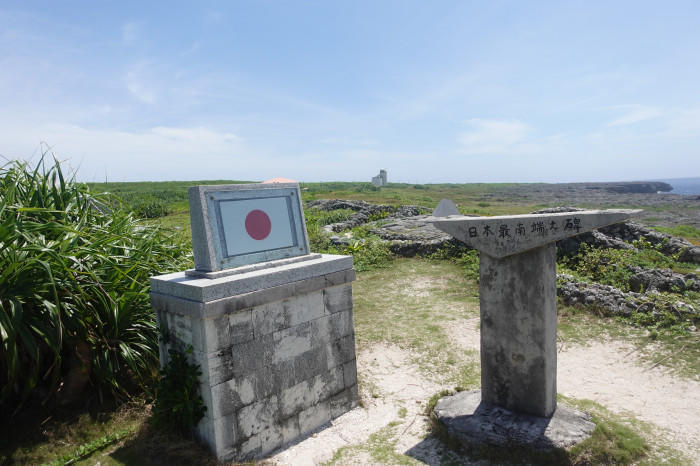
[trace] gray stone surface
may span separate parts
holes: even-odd
[[[623,241],[646,240],[665,254],[679,254],[678,261],[700,264],[700,247],[695,246],[684,239],[653,230],[643,225],[632,222],[624,222],[626,223],[617,224],[602,228],[601,232],[608,236]]]
[[[241,310],[247,310],[274,300],[283,300],[290,297],[304,294],[347,283],[355,280],[356,275],[354,269],[347,269],[299,281],[283,284],[273,287],[207,302],[200,302],[159,293],[151,293],[151,303],[154,308],[166,310],[169,314],[213,319],[222,315]],[[232,337],[244,330],[238,325],[233,331]]]
[[[228,276],[251,272],[251,271],[260,270],[277,267],[284,265],[311,260],[313,260],[321,258],[321,254],[315,253],[289,258],[274,260],[253,264],[241,266],[235,268],[217,271],[215,272],[206,272],[194,269],[189,269],[184,272],[189,277],[214,279],[221,278]]]
[[[556,249],[553,242],[545,246],[519,254],[500,259],[481,253],[480,268],[481,347],[481,383],[484,401],[515,411],[540,416],[550,416],[556,408],[556,366],[557,362],[556,339]]]
[[[576,281],[572,275],[558,274],[558,281],[557,294],[566,305],[580,305],[597,308],[610,315],[623,315],[628,316],[634,313],[651,313],[670,312],[679,316],[684,320],[696,322],[700,314],[700,310],[689,304],[678,300],[674,302],[666,300],[658,300],[658,291],[653,288],[646,288],[644,293],[631,291],[625,292],[612,286],[595,283],[585,283]],[[696,274],[687,274],[684,281],[685,289],[698,289],[698,280],[690,278]],[[640,277],[657,277],[653,270],[647,270],[630,278],[631,286]],[[679,274],[669,273],[671,280],[675,281],[672,277]]]
[[[434,410],[437,420],[445,426],[449,434],[468,447],[480,444],[503,446],[521,445],[543,450],[556,447],[565,448],[578,443],[589,437],[595,427],[589,415],[565,405],[560,404],[552,416],[547,418],[516,413],[481,401],[480,391],[461,392],[438,400]]]
[[[376,176],[372,177],[371,183],[376,187],[379,187],[386,186],[388,182],[387,177],[387,171],[383,169],[381,169],[379,174]]]
[[[433,221],[437,227],[480,251],[481,376],[483,401],[518,413],[549,417],[555,412],[556,408],[556,241],[606,225],[624,220],[639,211],[610,210],[606,211],[581,211],[480,218],[457,217],[437,218]]]
[[[676,273],[669,269],[645,269],[633,266],[628,269],[635,274],[629,278],[629,284],[631,291],[640,292],[651,290],[672,292],[671,291],[681,292],[686,291],[700,291],[700,282],[697,275],[693,273],[685,274]]]
[[[317,429],[358,404],[357,381],[351,281],[355,278],[351,257],[325,256],[318,260],[279,266],[288,282],[282,282],[277,278],[265,281],[261,274],[278,275],[279,270],[269,269],[215,279],[195,279],[204,290],[206,283],[215,288],[246,290],[248,286],[230,287],[221,283],[251,280],[246,275],[255,276],[254,283],[272,285],[268,288],[254,287],[255,291],[208,301],[202,300],[222,293],[199,293],[200,301],[183,298],[191,295],[190,291],[178,291],[176,287],[186,287],[193,279],[180,275],[178,279],[154,277],[154,282],[169,284],[150,296],[164,338],[160,345],[161,364],[167,363],[169,349],[183,349],[192,345],[191,360],[201,367],[200,392],[208,411],[197,427],[197,434],[221,460],[241,461],[258,458]],[[305,273],[290,273],[289,267],[301,267]],[[173,295],[164,294],[163,289],[173,291]]]
[[[380,238],[391,241],[436,242],[446,242],[453,238],[450,235],[436,228],[430,221],[432,217],[424,215],[420,215],[406,218],[387,219],[380,225],[370,225],[370,231],[380,236]]]
[[[206,272],[213,272],[241,265],[262,262],[294,256],[309,254],[309,247],[300,192],[298,183],[259,183],[255,184],[207,185],[194,186],[188,189],[190,212],[190,219],[195,270]],[[225,255],[225,237],[220,237],[220,232],[216,225],[223,220],[222,213],[215,213],[214,198],[252,198],[285,195],[291,200],[290,213],[293,219],[291,227],[297,242],[293,246],[263,250],[250,250],[244,254]]]
[[[433,211],[431,216],[438,217],[446,217],[452,215],[461,215],[457,207],[454,202],[448,199],[442,199]]]
[[[317,209],[325,211],[329,211],[341,209],[348,209],[356,211],[348,220],[341,222],[325,225],[322,229],[327,233],[337,232],[368,223],[372,216],[386,216],[386,219],[397,219],[416,216],[429,213],[430,209],[424,207],[413,205],[404,205],[398,206],[382,204],[371,204],[364,201],[328,199],[321,199],[312,201],[307,204],[307,208]]]
[[[636,210],[593,210],[573,212],[486,217],[452,216],[448,218],[436,217],[433,222],[436,227],[463,242],[493,257],[504,257],[531,249],[604,226],[620,222],[642,211]]]
[[[352,256],[344,256],[323,254],[317,259],[283,265],[272,269],[255,270],[245,273],[215,279],[211,279],[187,276],[184,272],[179,272],[150,278],[151,292],[199,302],[206,302],[251,292],[320,276],[343,270],[352,269]]]

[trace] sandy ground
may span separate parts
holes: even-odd
[[[593,400],[613,411],[629,414],[660,427],[654,431],[666,438],[669,444],[682,451],[696,464],[700,464],[700,382],[676,377],[662,367],[650,368],[649,362],[642,362],[630,346],[620,342],[606,341],[585,345],[564,345],[558,355],[558,392],[576,398]],[[364,444],[372,434],[394,422],[398,423],[394,428],[398,436],[395,451],[409,455],[422,463],[439,465],[445,452],[440,443],[431,438],[426,439],[428,420],[424,414],[425,404],[432,395],[446,388],[425,378],[412,362],[410,353],[394,346],[376,345],[358,354],[358,368],[364,389],[362,406],[336,419],[331,426],[272,457],[268,463],[284,465],[314,465],[330,461],[338,448]],[[451,340],[464,349],[479,349],[478,319],[464,319],[457,322],[451,322],[445,329]],[[342,456],[341,464],[371,464],[375,462],[363,448],[355,448]],[[401,408],[406,408],[401,417]]]
[[[586,346],[577,345],[566,348],[558,354],[558,392],[573,397],[593,400],[618,413],[626,412],[641,420],[649,422],[667,430],[667,437],[675,446],[700,465],[700,382],[677,377],[661,366],[654,367],[647,361],[641,361],[631,345],[613,341],[591,343]]]

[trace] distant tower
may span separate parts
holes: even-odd
[[[383,169],[381,169],[379,175],[373,177],[371,182],[375,187],[379,187],[386,186],[388,182],[387,179],[387,171]]]

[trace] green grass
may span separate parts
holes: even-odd
[[[406,465],[419,465],[423,463],[403,454],[397,453],[396,450],[401,423],[394,421],[378,431],[371,434],[366,443],[339,448],[335,453],[333,457],[326,465],[338,465],[347,464],[348,461],[356,462],[359,457],[363,459],[368,463],[377,464]]]
[[[358,352],[379,343],[394,344],[410,352],[412,360],[427,378],[453,386],[475,388],[479,386],[479,366],[477,353],[462,350],[448,335],[449,326],[478,316],[478,300],[472,293],[478,288],[474,281],[466,277],[460,265],[444,261],[431,261],[419,259],[396,259],[391,267],[360,273],[353,287],[355,328]],[[42,463],[78,451],[80,447],[100,440],[111,432],[134,431],[115,443],[111,443],[81,461],[88,464],[116,465],[142,463],[144,458],[149,458],[148,464],[216,464],[211,456],[190,440],[184,440],[153,430],[148,423],[148,405],[132,404],[130,409],[99,416],[82,416],[71,422],[50,422],[36,430],[38,437],[26,435],[27,441],[9,453],[17,463]],[[563,398],[566,403],[594,412],[599,428],[593,439],[566,456],[587,465],[614,460],[624,464],[630,458],[643,464],[655,464],[661,457],[683,465],[683,457],[666,443],[653,427],[625,416],[613,415],[594,403]],[[396,420],[373,433],[366,441],[350,445],[335,452],[330,464],[346,464],[356,460],[376,464],[416,464],[416,460],[397,451],[397,446],[406,425],[410,420],[405,407],[399,405]],[[559,328],[563,342],[581,343],[607,338],[636,340],[643,337],[641,331],[607,318],[600,319],[588,313],[572,308],[562,308],[560,313]],[[363,392],[380,399],[386,396],[360,368],[358,376]],[[524,453],[519,450],[506,456],[493,451],[470,453],[494,459],[520,458]],[[441,461],[448,464],[460,460],[457,454],[444,450]],[[656,341],[654,350],[657,355],[666,343]],[[540,455],[525,457],[541,459]]]
[[[393,258],[362,228],[353,230],[356,240],[349,247],[333,249],[317,229],[323,225],[348,218],[353,212],[322,213],[310,211],[306,213],[313,250],[353,254],[359,274],[354,286],[356,340],[359,351],[380,343],[396,345],[407,351],[424,376],[438,383],[467,388],[478,387],[480,372],[477,352],[461,349],[449,327],[478,317],[477,257],[467,251],[449,251],[430,260]],[[62,457],[81,457],[77,464],[138,464],[148,457],[150,464],[216,464],[211,456],[191,440],[174,437],[152,429],[147,421],[149,405],[142,401],[140,407],[129,411],[129,405],[94,415],[94,407],[69,410],[61,417],[54,412],[46,422],[39,407],[35,421],[2,436],[0,459],[20,464],[49,462]],[[393,183],[377,191],[366,183],[303,183],[303,200],[326,198],[355,199],[387,204],[418,204],[432,209],[443,197],[455,201],[462,212],[483,215],[526,213],[549,205],[524,202],[517,197],[517,184],[410,185]],[[581,343],[602,338],[630,341],[650,366],[663,365],[686,377],[696,378],[700,372],[700,343],[690,335],[654,334],[646,329],[576,308],[560,307],[559,330],[563,342]],[[135,212],[138,202],[156,200],[168,213],[143,221],[132,220],[142,234],[144,227],[157,226],[175,234],[171,239],[160,236],[162,245],[177,244],[188,250],[190,238],[187,187],[195,185],[233,183],[226,180],[212,181],[119,183],[90,183],[91,192],[110,191],[124,199]],[[653,464],[662,457],[682,465],[683,457],[656,438],[653,427],[625,418],[617,418],[581,402],[598,416],[602,427],[597,440],[577,453],[590,463],[614,460],[624,462],[631,458],[644,464]],[[416,460],[395,451],[403,426],[394,422],[373,433],[367,441],[338,451],[332,462],[341,464],[358,456],[374,463],[393,464],[414,464]],[[369,377],[360,371],[358,378],[363,392],[378,398],[385,396]],[[693,240],[699,232],[679,227],[672,232]],[[398,419],[406,423],[406,407],[399,407]],[[47,193],[59,183],[46,183],[40,189]],[[97,275],[94,280],[115,282],[109,275]],[[661,266],[661,258],[652,256],[650,266]],[[442,459],[447,463],[456,459],[448,451]],[[639,435],[645,439],[649,448],[640,448]],[[604,277],[620,281],[612,272],[604,272]],[[658,206],[647,210],[662,212],[670,207]],[[139,294],[147,300],[147,288],[139,288]],[[631,263],[639,263],[640,257],[623,258]],[[191,258],[187,258],[176,267],[185,268]],[[42,220],[41,224],[56,227],[49,221]],[[677,270],[684,270],[676,264],[670,265]]]
[[[558,395],[558,402],[562,402],[592,415],[596,428],[591,438],[572,448],[570,453],[577,456],[582,464],[625,464],[656,465],[660,464],[683,465],[690,464],[690,460],[677,450],[664,437],[665,433],[652,424],[642,421],[627,413],[614,413],[600,404],[590,400],[584,400]]]
[[[661,232],[669,234],[673,236],[682,237],[690,242],[695,245],[700,246],[700,229],[687,225],[680,225],[673,227],[667,227],[655,225],[653,228]]]
[[[368,189],[364,183],[349,182],[339,183],[302,183],[302,196],[305,201],[316,199],[346,199],[363,200],[372,203],[398,205],[411,204],[434,208],[441,199],[448,198],[454,201],[463,214],[495,215],[527,213],[533,210],[535,206],[531,204],[523,204],[520,198],[511,191],[521,184],[498,183],[448,184],[430,184],[422,185],[418,188],[411,184],[391,183],[387,186],[377,190]],[[499,195],[496,199],[488,197],[488,202],[484,202],[484,196]]]
[[[445,330],[452,322],[478,318],[478,298],[474,298],[475,283],[463,276],[458,265],[445,262],[436,263],[417,259],[398,258],[394,261],[391,268],[371,271],[360,275],[354,285],[354,316],[358,349],[366,348],[375,343],[393,344],[409,351],[424,374],[433,380],[465,387],[475,387],[479,382],[478,356],[475,351],[462,350],[451,342]]]

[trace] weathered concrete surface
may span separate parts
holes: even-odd
[[[444,217],[452,215],[461,215],[457,207],[454,202],[448,199],[442,199],[438,204],[434,210],[432,214],[435,217]]]
[[[273,268],[298,262],[303,262],[309,260],[314,260],[322,258],[321,254],[315,253],[311,253],[306,255],[287,258],[246,265],[214,272],[206,272],[193,269],[187,269],[184,274],[190,277],[214,279],[221,278],[232,275],[236,275],[250,272],[258,270]]]
[[[270,269],[254,270],[244,273],[213,279],[188,276],[185,272],[179,272],[150,278],[151,292],[168,295],[195,301],[206,302],[273,287],[280,285],[352,268],[352,256],[322,254],[321,257],[301,262],[289,263]]]
[[[463,242],[493,257],[504,257],[515,254],[604,226],[620,222],[642,211],[638,210],[592,210],[586,211],[487,217],[451,216],[447,218],[436,217],[432,222],[436,227]]]
[[[320,259],[280,266],[276,269],[259,270],[210,280],[177,274],[153,278],[158,290],[151,293],[151,300],[163,338],[160,344],[161,364],[167,364],[169,348],[182,350],[191,345],[191,358],[201,369],[200,392],[207,410],[197,429],[197,434],[222,461],[258,458],[319,428],[334,418],[357,406],[358,399],[351,281],[355,278],[351,256],[325,256]],[[193,280],[200,291],[193,300],[189,285]],[[248,290],[234,295],[222,295],[222,290]],[[291,273],[295,267],[302,267],[304,273]],[[216,290],[207,293],[206,283]]]
[[[553,242],[544,246],[519,254],[499,259],[482,252],[480,260],[481,355],[481,381],[484,401],[515,411],[540,416],[550,416],[556,408],[556,248]]]
[[[588,414],[560,404],[551,417],[540,417],[516,413],[482,401],[480,390],[462,392],[438,400],[434,410],[437,420],[446,427],[449,434],[468,447],[478,444],[483,444],[500,446],[521,445],[543,450],[557,447],[566,448],[587,439],[595,427]]]

